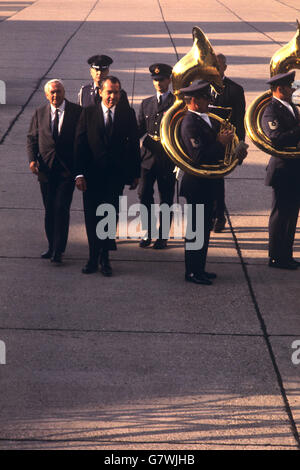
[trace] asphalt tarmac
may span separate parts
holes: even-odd
[[[112,258],[113,278],[105,278],[99,273],[88,276],[80,274],[88,253],[80,193],[75,191],[72,205],[70,235],[63,266],[57,267],[39,257],[46,247],[41,196],[36,178],[29,171],[26,153],[26,134],[35,108],[45,103],[43,85],[51,78],[61,78],[65,84],[67,99],[76,101],[80,86],[90,81],[87,58],[94,54],[106,54],[115,59],[110,71],[119,77],[136,112],[142,99],[154,93],[147,66],[157,61],[174,65],[192,47],[192,28],[197,25],[206,33],[215,51],[227,55],[227,75],[245,88],[247,107],[267,86],[270,59],[275,51],[289,41],[296,32],[300,6],[296,0],[271,0],[246,2],[234,0],[189,1],[176,3],[169,0],[50,0],[20,2],[0,0],[0,79],[6,83],[6,103],[0,105],[0,267],[0,449],[41,449],[162,450],[300,450],[300,303],[299,288],[300,272],[271,269],[267,266],[268,222],[272,190],[264,185],[265,168],[269,158],[250,142],[247,160],[226,178],[227,226],[221,234],[212,233],[207,269],[219,275],[212,286],[196,286],[184,282],[183,239],[171,240],[167,250],[140,249],[136,239],[121,239]],[[138,202],[137,193],[126,190],[129,205]],[[295,258],[300,256],[299,228],[294,248]]]

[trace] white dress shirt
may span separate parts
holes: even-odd
[[[107,124],[108,116],[108,111],[110,110],[111,112],[112,122],[114,122],[114,117],[116,106],[111,107],[113,108],[108,108],[104,105],[102,101],[101,102],[102,109],[103,111],[104,121],[105,125]]]
[[[196,111],[194,111],[190,109],[189,110],[189,111],[194,113],[199,116],[212,128],[212,126],[209,116],[208,117],[207,113],[200,113]]]

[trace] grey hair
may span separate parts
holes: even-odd
[[[62,80],[58,79],[52,79],[48,81],[44,86],[44,92],[47,93],[49,85],[52,83],[59,83],[65,90]]]

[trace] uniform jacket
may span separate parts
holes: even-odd
[[[160,142],[153,139],[149,135],[160,137],[160,126],[164,113],[173,105],[175,98],[173,94],[169,93],[161,106],[158,103],[157,96],[155,95],[143,100],[139,108],[138,121],[139,136],[140,138],[147,134],[144,139],[141,151],[142,165],[143,168],[150,169],[156,162],[160,168],[168,172],[172,172],[175,166],[165,152]]]
[[[213,164],[224,157],[225,148],[221,143],[217,141],[217,129],[211,127],[198,115],[188,110],[182,121],[180,131],[180,135],[182,142],[184,148],[193,161],[195,167],[205,163]],[[180,191],[180,195],[186,197],[189,201],[200,202],[211,201],[215,197],[214,193],[216,189],[216,181],[211,179],[194,176],[188,173],[184,173],[182,180]]]
[[[103,112],[101,106],[91,106],[83,109],[78,125],[75,144],[76,163],[75,168],[76,175],[83,174],[87,180],[92,180],[104,178],[108,175],[113,175],[120,183],[127,184],[131,184],[134,179],[140,177],[140,153],[138,133],[136,118],[134,110],[129,107],[126,110],[117,104],[114,117],[112,135],[110,139],[106,136]]]
[[[27,150],[29,162],[38,161],[39,165],[39,171],[47,173],[51,168],[56,157],[70,173],[73,174],[74,158],[74,143],[76,128],[82,109],[81,107],[74,103],[65,100],[65,108],[64,117],[61,130],[57,142],[54,141],[51,129],[51,109],[49,103],[37,109],[34,114],[32,119],[27,137]]]
[[[267,106],[262,117],[262,128],[264,132],[270,139],[273,145],[279,149],[290,146],[296,146],[300,141],[300,127],[298,123],[299,113],[296,106],[292,105],[296,117],[279,101],[273,97],[271,101]],[[300,192],[300,159],[291,160],[283,158],[271,157],[267,167],[267,172],[265,181],[268,186],[289,188],[294,187]]]
[[[213,104],[217,106],[228,107],[232,107],[232,113],[230,121],[236,128],[236,133],[240,140],[245,140],[245,129],[244,125],[245,107],[245,99],[243,87],[225,76],[223,82],[224,88],[223,92],[214,99],[213,100]]]
[[[81,88],[78,95],[78,104],[83,107],[85,107],[97,104],[97,98],[99,98],[99,102],[101,101],[101,97],[96,95],[96,91],[95,90],[94,85],[93,83],[81,87]],[[127,94],[124,90],[121,89],[121,94],[119,104],[123,106],[128,107],[130,106],[129,103],[128,99]]]

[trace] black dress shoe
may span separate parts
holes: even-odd
[[[281,269],[295,270],[298,268],[298,264],[294,263],[293,260],[285,261],[279,261],[272,258],[270,258],[268,264],[269,267]]]
[[[107,277],[111,277],[112,275],[112,269],[110,264],[108,251],[104,251],[101,255],[100,262],[100,270],[103,275]]]
[[[42,259],[50,259],[52,256],[52,250],[48,250],[48,251],[42,253],[41,256]]]
[[[167,248],[167,240],[163,239],[157,239],[154,244],[153,247],[153,249],[163,249]]]
[[[219,233],[223,231],[225,227],[226,221],[226,219],[224,218],[220,219],[216,219],[214,226],[214,231],[215,233]]]
[[[146,239],[142,239],[139,244],[140,247],[143,248],[144,248],[148,247],[151,243],[152,242],[151,238],[144,238]]]
[[[82,273],[85,274],[89,274],[94,273],[98,271],[98,266],[96,264],[90,263],[88,262],[82,269]]]
[[[212,272],[204,272],[205,277],[207,277],[209,279],[215,279],[217,278],[217,274]]]
[[[212,281],[205,276],[205,274],[200,275],[196,275],[192,273],[191,274],[187,274],[185,275],[185,279],[187,282],[191,282],[196,284],[207,285],[212,285]]]
[[[300,266],[300,262],[293,258],[289,261],[291,261],[291,263],[298,267]]]
[[[51,262],[57,264],[62,264],[62,257],[61,253],[55,253],[51,258]]]

